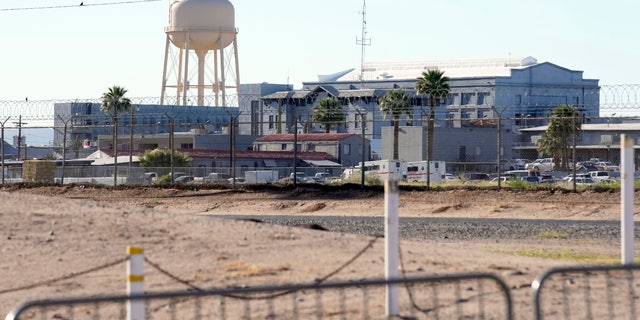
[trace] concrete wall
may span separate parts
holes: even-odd
[[[496,162],[498,153],[497,144],[497,128],[472,127],[464,128],[445,128],[437,127],[434,133],[434,160],[450,162]],[[418,126],[401,126],[399,138],[399,156],[401,160],[412,161],[426,160],[427,150],[427,140],[426,129]],[[510,127],[501,129],[501,159],[514,159],[515,155],[512,148],[516,135],[512,134]],[[381,159],[392,159],[393,127],[383,127],[382,152]]]

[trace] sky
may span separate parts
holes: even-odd
[[[547,61],[571,69],[584,71],[584,78],[599,79],[601,85],[640,83],[640,62],[640,42],[637,35],[640,25],[637,18],[640,2],[625,0],[607,2],[587,0],[550,0],[528,1],[498,0],[401,0],[395,1],[367,0],[366,5],[366,28],[370,46],[365,47],[364,62],[424,59],[517,57],[533,56],[540,62]],[[169,0],[138,2],[127,0],[84,0],[85,6],[79,6],[80,0],[1,0],[0,5],[0,27],[3,31],[0,84],[0,100],[98,99],[112,85],[125,86],[130,97],[156,97],[160,95],[165,39],[164,29],[168,24]],[[303,81],[317,81],[317,74],[328,74],[351,68],[360,68],[361,48],[355,41],[361,38],[363,0],[326,0],[313,2],[297,0],[233,0],[239,47],[240,78],[242,83],[288,83],[299,89]],[[14,8],[71,6],[72,6],[73,7],[30,10],[7,10]],[[130,2],[125,4],[95,5],[114,2]]]
[[[638,13],[640,2],[632,0],[597,1],[591,0],[549,0],[527,1],[501,0],[400,0],[394,1],[366,0],[366,14],[362,16],[364,0],[326,0],[313,2],[301,0],[231,0],[235,9],[241,82],[290,84],[299,89],[303,81],[317,81],[317,75],[361,67],[361,47],[356,42],[361,39],[363,16],[366,17],[366,38],[371,44],[365,47],[364,62],[428,59],[517,57],[532,56],[540,62],[549,62],[574,70],[581,70],[587,79],[599,79],[601,85],[640,84],[640,45]],[[3,31],[0,65],[0,101],[97,99],[112,86],[119,85],[127,88],[129,97],[160,97],[165,40],[164,29],[168,24],[170,0],[84,0],[84,6],[79,6],[81,0],[1,0],[0,5],[0,27]],[[51,140],[51,133],[27,132],[27,139],[45,144]],[[14,8],[64,7],[14,11]]]

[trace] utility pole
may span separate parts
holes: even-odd
[[[236,186],[235,149],[236,140],[235,135],[236,118],[228,111],[226,111],[229,116],[229,127],[228,131],[229,137],[229,164],[230,174],[232,178],[232,187],[234,190]]]
[[[20,114],[18,121],[19,122],[13,122],[18,128],[18,132],[17,151],[17,159],[18,161],[21,160],[21,156],[22,154],[21,150],[22,142],[22,137],[21,132],[22,126],[28,124],[26,123],[21,121],[21,116]],[[25,158],[26,156],[26,149],[25,151]]]
[[[0,151],[2,156],[1,160],[2,168],[2,184],[6,183],[5,182],[5,141],[4,134],[5,124],[10,118],[11,117],[7,117],[4,121],[0,122],[1,128],[1,137],[0,141],[1,145],[0,146],[1,150]]]
[[[502,163],[501,154],[501,127],[502,113],[506,110],[507,106],[503,107],[499,112],[496,109],[492,104],[491,108],[497,116],[497,168],[498,186],[498,190],[502,189],[501,188],[501,161]]]
[[[128,173],[129,181],[132,181],[132,172],[131,174],[132,168],[132,160],[133,144],[134,126],[135,114],[134,116],[135,111],[135,107],[131,106],[130,109],[130,129],[129,156],[129,160]]]
[[[572,148],[572,174],[573,192],[576,192],[577,188],[576,179],[576,139],[577,139],[576,124],[577,109],[573,109],[572,112]]]
[[[65,120],[59,114],[58,117],[64,124],[63,139],[62,162],[61,185],[64,185],[65,170],[66,156],[66,150],[67,132],[68,124],[71,119],[70,117]]]
[[[233,183],[232,185],[234,189],[236,185],[236,171],[235,150],[235,141],[236,143],[235,136],[235,118],[232,116],[230,116],[230,124],[229,128],[230,142],[230,164],[232,172]]]
[[[174,127],[175,115],[174,117],[170,117],[168,113],[164,113],[168,119],[170,132],[169,130],[169,137],[170,159],[170,181],[172,184],[175,180],[174,165]]]
[[[294,124],[293,122],[294,129],[294,133],[293,154],[293,182],[294,188],[297,187],[297,182],[298,178],[297,171],[297,143],[298,139],[297,132],[297,115],[294,114]]]
[[[356,112],[359,114],[361,122],[361,127],[362,147],[361,170],[361,189],[365,190],[364,189],[365,185],[365,171],[366,165],[365,167],[366,155],[366,140],[365,135],[366,117],[365,119],[366,113],[362,113],[359,109],[356,109]]]

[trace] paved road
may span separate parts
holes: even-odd
[[[573,221],[539,220],[491,219],[420,218],[400,218],[400,234],[403,239],[424,240],[444,239],[459,240],[484,239],[525,239],[538,236],[544,233],[562,234],[566,235],[566,239],[597,239],[611,242],[613,244],[620,242],[620,221]],[[252,220],[288,226],[319,226],[329,231],[368,235],[384,235],[383,217],[305,217],[283,216],[248,216],[219,216],[219,218],[228,219]],[[640,238],[640,231],[637,226],[635,230],[636,238]]]

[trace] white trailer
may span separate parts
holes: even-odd
[[[402,180],[406,179],[407,166],[407,162],[403,160],[378,160],[374,161],[365,161],[365,175],[374,175],[378,178],[382,180],[394,179],[395,180]]]
[[[414,161],[412,162],[407,162],[406,181],[413,182],[418,182],[427,181],[427,161]],[[429,161],[429,170],[430,182],[441,182],[445,180],[446,166],[445,161]]]
[[[275,183],[279,179],[278,170],[256,170],[252,171],[245,171],[245,184],[264,184]]]

